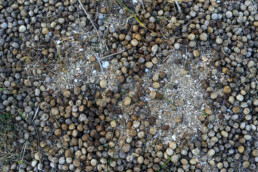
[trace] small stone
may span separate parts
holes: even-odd
[[[258,106],[258,99],[254,99],[256,100],[253,100],[253,104],[254,106]]]
[[[183,158],[183,159],[180,160],[180,162],[184,165],[188,164],[188,161],[187,160]]]
[[[131,98],[129,97],[125,97],[124,101],[124,105],[127,106],[129,106],[131,103]]]
[[[152,53],[156,54],[154,53],[156,53],[158,49],[158,45],[156,44],[153,46],[152,47],[151,51],[152,49]]]
[[[97,164],[97,160],[96,159],[92,159],[91,161],[91,165],[94,166],[98,165]]]
[[[227,11],[226,14],[227,19],[228,18],[232,18],[233,15],[231,11]]]
[[[227,132],[223,130],[222,132],[221,130],[221,135],[224,137],[228,137],[228,133]]]
[[[171,159],[172,162],[177,163],[179,159],[179,156],[177,155],[173,155]]]
[[[130,144],[124,144],[122,148],[122,151],[126,153],[127,152],[129,152],[131,147],[130,148]]]
[[[149,20],[152,24],[153,23],[157,20],[152,16],[149,18]]]
[[[169,147],[174,150],[175,148],[176,150],[177,145],[176,147],[176,142],[172,142],[174,141],[170,142]]]
[[[240,112],[240,108],[238,106],[234,106],[232,109],[233,113],[239,113]]]
[[[151,91],[150,93],[150,97],[153,99],[155,99],[157,93],[155,92],[157,91]]]
[[[174,46],[174,48],[178,50],[180,47],[180,43],[175,43]]]
[[[194,158],[193,158],[191,159],[190,160],[190,164],[196,164],[197,162],[198,161]]]
[[[35,159],[37,160],[41,160],[42,156],[41,153],[37,152],[36,152],[34,156]]]
[[[45,113],[43,114],[42,115],[40,119],[43,121],[47,121],[49,119],[49,115]]]
[[[258,21],[256,21],[253,23],[254,27],[258,27]]]
[[[71,92],[69,90],[65,90],[67,91],[64,91],[63,96],[69,98],[71,96]]]
[[[243,95],[239,94],[240,95],[237,95],[236,99],[239,101],[243,101],[244,99]]]
[[[231,88],[229,86],[225,86],[223,90],[224,93],[227,94],[231,93]]]
[[[33,167],[36,167],[37,163],[37,160],[33,160],[31,163],[32,168]]]
[[[187,38],[190,40],[194,40],[195,39],[195,35],[192,33],[190,34],[189,34]]]
[[[147,62],[146,61],[145,66],[150,69],[151,68],[153,67],[153,63],[151,62]]]
[[[192,150],[193,155],[195,155],[195,156],[199,155],[200,151],[198,148]]]
[[[78,159],[74,159],[73,161],[73,165],[76,167],[80,167],[80,160]]]
[[[207,41],[208,37],[207,33],[201,33],[200,36],[200,40],[205,41]]]
[[[242,165],[244,169],[245,168],[248,168],[250,166],[250,162],[248,161],[244,161]]]
[[[140,139],[144,137],[145,135],[143,131],[140,131],[137,135],[139,139],[140,137]]]
[[[31,81],[27,79],[25,80],[24,81],[24,85],[28,87],[31,86]]]
[[[222,44],[223,42],[223,40],[219,37],[216,38],[216,43],[218,44]]]
[[[241,153],[245,152],[244,151],[244,146],[239,146],[238,148],[238,152]]]
[[[208,156],[211,157],[215,154],[215,150],[214,149],[210,149],[208,152]]]
[[[8,24],[5,22],[1,24],[1,28],[3,29],[7,29],[8,28]]]
[[[166,152],[168,156],[174,155],[172,154],[174,153],[173,150],[171,148],[167,148]]]
[[[74,94],[79,95],[81,91],[81,88],[77,86],[74,88]]]
[[[133,126],[134,128],[138,128],[139,127],[141,123],[138,121],[133,121]]]
[[[211,17],[213,21],[214,20],[217,20],[218,18],[218,14],[217,13],[213,13]]]
[[[154,81],[158,81],[159,80],[159,76],[156,72],[154,75],[153,73],[152,80]]]
[[[91,55],[90,57],[89,55],[89,61],[91,62],[95,62],[96,58],[95,57]]]
[[[135,39],[134,38],[131,42],[132,45],[136,47],[138,45],[138,41]]]
[[[42,34],[46,35],[49,31],[48,28],[42,28]]]
[[[52,108],[51,110],[51,114],[54,115],[58,115],[59,113],[59,112],[58,108]]]
[[[113,120],[110,122],[110,126],[114,128],[117,126],[116,122],[117,121]]]
[[[247,68],[251,68],[254,67],[256,65],[254,61],[250,60],[252,61],[249,61],[247,65],[249,67]]]
[[[65,158],[64,157],[60,157],[58,161],[60,165],[61,164],[64,164],[65,162]]]
[[[160,84],[158,82],[154,82],[152,85],[154,89],[156,89],[160,88]]]
[[[251,140],[252,138],[252,136],[250,135],[246,135],[248,134],[244,135],[244,138],[247,140]]]
[[[79,119],[80,122],[87,121],[87,116],[84,114],[80,114]]]
[[[256,149],[252,151],[252,155],[255,157],[258,157],[258,149]]]
[[[100,83],[100,87],[103,88],[103,89],[107,87],[107,81],[105,80],[101,80]]]
[[[194,50],[193,53],[194,57],[196,58],[200,56],[200,54],[198,50]]]
[[[19,28],[19,32],[23,33],[24,32],[26,31],[26,27],[23,25],[22,24]]]
[[[157,131],[158,130],[154,127],[152,127],[149,129],[149,133],[152,135],[155,135]]]
[[[212,99],[216,99],[218,96],[218,94],[216,93],[211,93],[210,98]]]

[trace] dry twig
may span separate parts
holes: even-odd
[[[87,12],[82,3],[80,0],[78,0],[79,3],[83,10],[87,16],[88,20],[89,19],[95,30],[96,31],[99,38],[99,40],[101,40],[100,36],[96,27],[91,19],[91,17]]]
[[[101,59],[103,60],[107,58],[121,53],[125,51],[126,50],[124,50],[117,52],[103,57]]]

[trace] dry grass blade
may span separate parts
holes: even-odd
[[[101,40],[100,36],[96,27],[91,19],[90,15],[88,14],[81,1],[79,0],[78,1],[83,10],[87,16],[87,17],[90,21],[95,30],[96,31],[99,38],[99,40]]]
[[[169,162],[169,160],[170,162],[172,158],[177,152],[178,154],[178,152],[185,143],[185,141],[183,141],[183,142],[176,150],[174,154],[170,156],[170,157],[161,167],[162,170]]]
[[[23,161],[26,150],[28,143],[29,142],[25,142],[23,149],[23,151],[21,159],[19,166],[19,170],[20,172],[21,165]]]
[[[139,20],[137,16],[134,12],[134,11],[128,8],[125,4],[120,1],[122,0],[117,0],[118,3],[122,6],[129,12],[132,14],[135,19],[141,26],[145,28],[151,32],[155,32],[153,31],[148,28]]]

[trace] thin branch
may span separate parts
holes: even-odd
[[[19,170],[17,171],[20,171],[21,165],[21,164],[23,161],[26,150],[28,142],[26,141],[25,145],[24,146],[22,155],[21,159],[20,163],[21,162],[19,165]]]
[[[177,0],[175,0],[176,5],[178,9],[179,13],[181,13],[181,8]]]
[[[96,58],[98,63],[99,63],[101,70],[102,72],[103,70],[103,69],[101,61],[99,57],[97,56],[99,55],[95,55]]]
[[[87,16],[88,20],[89,19],[95,30],[96,31],[99,38],[101,40],[100,36],[96,27],[91,19],[90,15],[88,14],[81,1],[79,0],[78,1],[83,10]]]
[[[39,111],[39,104],[35,112],[35,114],[32,121],[34,121]]]
[[[103,60],[107,58],[121,53],[125,51],[126,50],[124,50],[117,52],[103,57],[100,58]]]

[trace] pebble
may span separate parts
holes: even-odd
[[[191,33],[191,34],[188,35],[188,39],[190,40],[194,40],[195,39],[195,35]]]
[[[125,106],[129,106],[131,103],[131,98],[129,97],[125,97],[124,100],[124,104]]]
[[[41,153],[37,152],[36,152],[34,156],[35,159],[39,161],[39,159],[40,161],[42,157]]]
[[[156,43],[154,46],[153,45],[151,51],[152,49],[152,53],[156,53],[158,49],[158,45]]]
[[[3,29],[7,29],[8,28],[8,24],[4,22],[4,23],[1,24],[1,28]]]
[[[211,157],[215,154],[215,150],[214,149],[210,149],[208,152],[208,156]]]
[[[134,38],[131,42],[131,43],[135,48],[138,44],[138,41],[135,39]]]
[[[46,35],[49,31],[48,28],[42,28],[42,34]]]
[[[227,11],[226,13],[226,17],[230,19],[231,17],[232,19],[233,13],[231,11]]]
[[[210,98],[212,99],[216,99],[218,96],[218,94],[216,93],[211,93]]]
[[[223,90],[224,93],[226,94],[230,94],[231,92],[231,88],[229,86],[225,86]]]
[[[244,151],[244,146],[239,146],[238,148],[238,152],[241,153],[245,152]]]
[[[168,156],[174,155],[173,154],[173,150],[171,148],[167,148],[166,152]]]
[[[156,91],[151,91],[150,93],[150,97],[153,99],[157,98],[156,97],[156,93],[157,95]]]
[[[160,88],[160,84],[158,82],[154,82],[152,85],[154,89],[156,89]]]
[[[173,163],[177,163],[179,160],[179,156],[177,155],[173,155],[171,159],[171,160]]]
[[[22,24],[19,28],[19,32],[23,33],[24,32],[26,31],[26,27],[23,25]]]
[[[213,20],[217,20],[219,18],[218,14],[214,13],[213,13],[211,17]]]
[[[178,50],[180,48],[180,44],[179,43],[175,43],[174,46],[174,48]]]
[[[176,147],[176,142],[170,142],[169,147],[174,150],[175,148],[176,150],[177,145]]]
[[[146,67],[150,69],[151,68],[153,67],[153,63],[151,62],[147,62],[145,65]]]
[[[228,137],[228,133],[225,131],[221,131],[221,134],[222,136],[227,138]]]
[[[244,99],[243,95],[239,94],[240,95],[237,95],[236,99],[239,101],[243,101]]]
[[[157,131],[158,130],[154,127],[152,127],[149,129],[149,133],[152,135],[155,135]]]
[[[252,151],[252,155],[255,157],[258,157],[258,149],[256,149]]]
[[[100,87],[103,88],[103,89],[107,87],[107,81],[105,80],[101,80],[100,83]]]
[[[223,42],[223,40],[219,37],[216,38],[216,43],[218,44],[222,44]]]
[[[65,90],[67,91],[64,91],[63,95],[65,95],[63,96],[69,98],[71,96],[71,92],[69,90]]]
[[[123,152],[125,152],[125,153],[130,151],[130,147],[131,149],[130,144],[124,144],[122,148]]]

